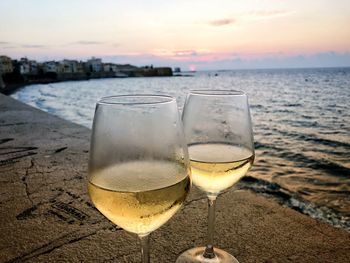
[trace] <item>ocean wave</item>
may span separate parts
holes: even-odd
[[[277,183],[273,183],[260,179],[250,176],[244,176],[241,180],[237,186],[237,188],[251,191],[255,193],[261,194],[268,197],[273,199],[279,203],[292,209],[309,216],[313,218],[343,229],[350,231],[350,217],[342,214],[337,211],[327,207],[323,206],[319,206],[304,199],[299,195],[297,193],[293,193],[282,187]]]
[[[275,156],[281,158],[294,162],[295,166],[299,167],[310,168],[316,170],[321,170],[332,176],[342,177],[349,178],[350,176],[350,169],[332,161],[328,159],[323,158],[317,159],[309,157],[303,153],[297,152],[291,152],[279,147],[268,144],[264,144],[260,142],[255,142],[255,149],[261,150],[266,149],[270,150],[263,153],[265,155]]]
[[[287,104],[283,104],[283,106],[288,107],[302,107],[302,104],[298,103],[285,103]]]
[[[333,140],[322,138],[320,138],[315,135],[307,134],[299,132],[288,131],[276,129],[273,130],[275,131],[282,135],[287,137],[291,137],[301,141],[305,141],[312,142],[323,145],[333,147],[343,147],[347,150],[350,150],[350,143],[344,142],[337,140]],[[330,133],[328,134],[333,134],[331,133]]]

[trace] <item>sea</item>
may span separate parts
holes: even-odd
[[[350,68],[313,68],[311,69],[274,69],[252,70],[233,70],[190,72],[182,72],[182,76],[164,77],[151,77],[98,79],[85,81],[72,81],[40,85],[29,85],[12,94],[13,98],[70,121],[91,128],[96,101],[103,96],[126,94],[166,94],[175,96],[181,113],[187,92],[192,89],[219,89],[242,90],[248,95],[254,127],[256,158],[253,167],[236,187],[248,190],[274,199],[282,205],[289,207],[316,219],[350,231]]]

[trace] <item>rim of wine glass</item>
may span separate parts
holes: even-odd
[[[168,95],[146,94],[125,94],[121,95],[118,95],[106,96],[99,99],[97,103],[101,105],[148,105],[163,104],[170,103],[175,101],[177,100],[173,97]],[[129,102],[128,99],[136,99],[140,97],[140,101],[131,100]],[[150,99],[151,98],[155,100],[153,100],[147,101],[143,100],[146,98]]]
[[[190,89],[189,94],[205,96],[214,96],[212,95],[219,96],[246,96],[246,93],[242,91],[238,90],[222,90],[204,89],[194,89],[196,90],[191,90]]]

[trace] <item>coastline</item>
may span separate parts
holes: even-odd
[[[132,76],[127,77],[121,76],[99,76],[97,77],[88,77],[60,79],[43,79],[36,81],[26,82],[14,83],[6,84],[6,86],[2,88],[0,88],[0,93],[4,94],[5,95],[10,95],[23,88],[30,85],[43,84],[47,84],[64,82],[75,81],[84,81],[96,79],[100,79],[121,78],[132,78]],[[133,77],[137,78],[140,77],[193,77],[193,75],[189,74],[175,74],[171,76],[133,76]]]
[[[86,175],[90,130],[46,113],[0,94],[0,145],[2,152],[0,163],[1,178],[0,191],[1,231],[4,237],[0,242],[2,249],[1,262],[48,262],[52,261],[87,262],[116,260],[127,262],[139,262],[139,254],[136,239],[110,223],[93,208],[86,193]],[[235,255],[241,262],[341,262],[350,261],[350,233],[319,222],[298,212],[280,205],[274,201],[245,190],[228,191],[221,196],[218,201],[216,244]],[[206,198],[194,188],[183,209],[163,227],[152,233],[151,257],[154,262],[174,262],[177,256],[185,249],[205,243],[206,221]]]
[[[162,77],[179,76],[183,75],[173,75],[172,69],[168,67],[153,67],[151,68],[134,68],[131,70],[116,72],[105,72],[107,71],[95,72],[71,73],[62,73],[58,74],[54,73],[50,74],[34,75],[22,75],[17,72],[6,74],[0,75],[0,92],[6,95],[10,95],[19,89],[26,86],[36,84],[46,84],[69,81],[80,81],[93,79],[116,78],[143,77]]]
[[[110,78],[119,78],[110,76],[108,77],[86,77],[66,78],[56,79],[52,78],[48,78],[30,81],[26,81],[15,83],[6,83],[4,88],[0,89],[0,93],[1,93],[5,95],[10,95],[14,93],[20,89],[26,86],[38,84],[47,84],[63,82],[72,81],[81,81],[93,79]]]

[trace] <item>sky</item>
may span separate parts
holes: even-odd
[[[140,66],[145,65],[180,67],[185,70],[264,68],[313,67],[350,66],[350,0],[180,0],[165,1],[161,0],[59,0],[0,0],[0,55],[6,55],[14,58],[26,57],[40,61],[50,60],[71,59],[85,60],[93,56],[102,58],[104,62],[112,62],[121,64],[128,63]]]

